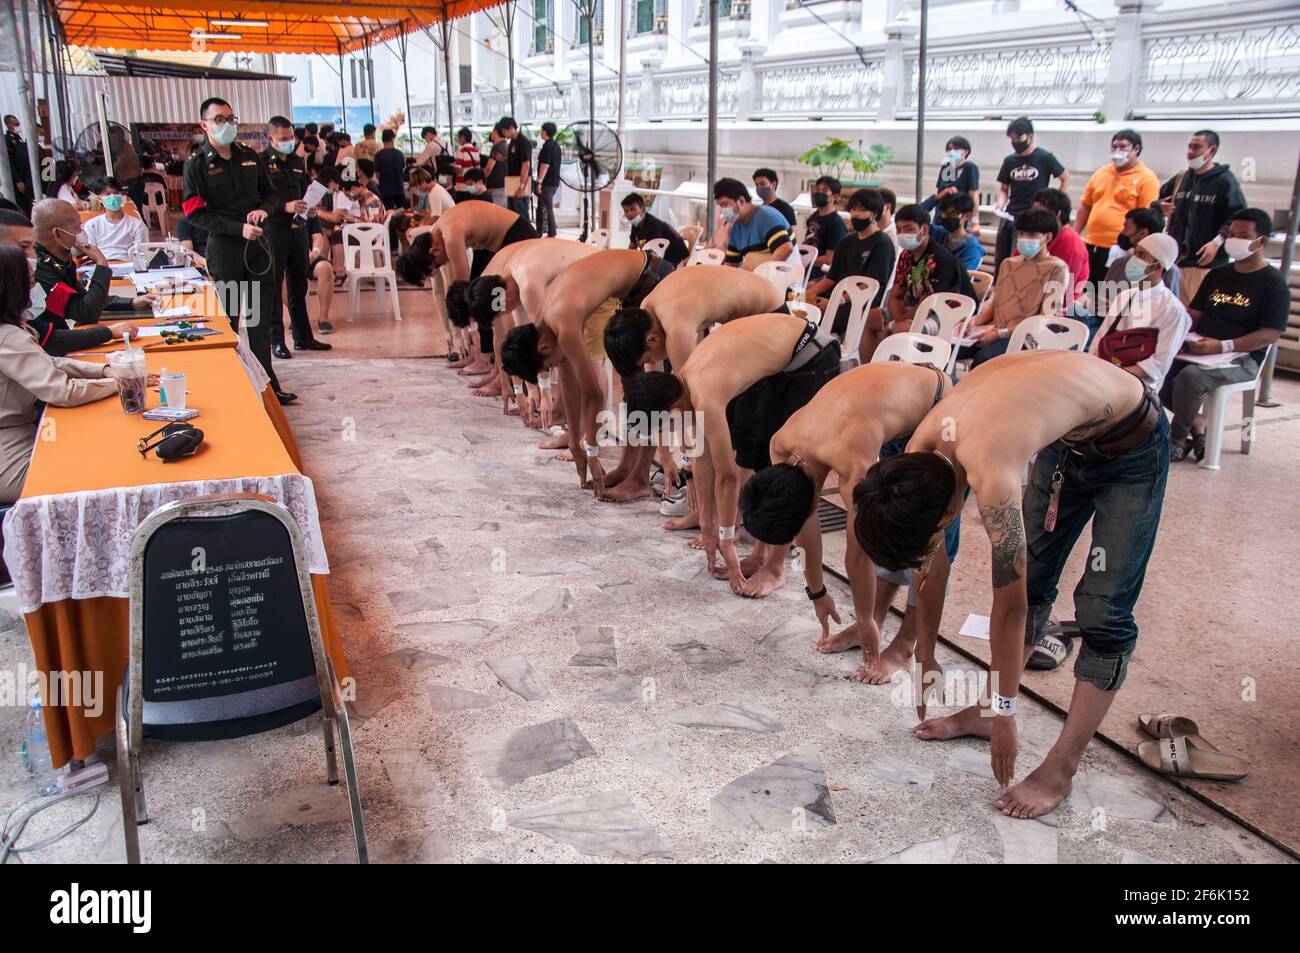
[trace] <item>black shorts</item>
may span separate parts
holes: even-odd
[[[539,238],[538,234],[532,224],[524,216],[519,216],[514,224],[512,224],[503,237],[501,248],[522,241]],[[470,279],[472,281],[481,275],[496,252],[491,250],[479,250],[474,250],[471,264]]]
[[[824,385],[838,374],[841,358],[838,342],[833,342],[795,372],[785,372],[760,380],[730,402],[725,413],[738,467],[758,471],[770,465],[769,449],[772,438],[795,412],[807,404]]]

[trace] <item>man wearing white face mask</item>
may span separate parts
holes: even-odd
[[[1110,162],[1096,171],[1089,180],[1080,201],[1074,227],[1083,238],[1088,253],[1089,269],[1088,280],[1094,284],[1104,280],[1110,251],[1124,226],[1126,213],[1135,208],[1148,206],[1158,198],[1159,181],[1154,172],[1141,161],[1142,139],[1136,130],[1126,129],[1113,134],[1110,145]]]
[[[1200,412],[1206,395],[1220,385],[1254,379],[1269,349],[1287,327],[1291,295],[1284,276],[1263,257],[1271,229],[1270,217],[1261,209],[1246,208],[1233,215],[1224,248],[1234,263],[1209,271],[1188,308],[1193,320],[1195,335],[1190,335],[1182,350],[1195,355],[1223,355],[1227,366],[1209,367],[1176,360],[1160,394],[1166,406],[1172,409],[1170,460],[1177,462],[1191,454],[1198,462],[1206,455],[1205,418]]]
[[[1233,215],[1247,207],[1244,196],[1228,165],[1216,162],[1220,141],[1216,133],[1209,129],[1196,132],[1190,137],[1187,148],[1187,168],[1170,178],[1161,188],[1157,204],[1168,223],[1166,231],[1180,243],[1182,280],[1179,295],[1184,304],[1190,303],[1209,269],[1221,267],[1229,262],[1224,246]]]
[[[115,178],[107,178],[100,194],[105,213],[89,219],[84,223],[83,228],[90,241],[95,246],[110,260],[128,260],[131,245],[149,241],[148,228],[140,218],[127,214],[124,210],[125,197]]]

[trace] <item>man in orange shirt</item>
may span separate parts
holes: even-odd
[[[1089,180],[1081,199],[1075,224],[1076,230],[1083,236],[1089,259],[1089,281],[1095,285],[1105,278],[1109,254],[1124,226],[1126,212],[1134,208],[1148,206],[1158,197],[1160,182],[1154,172],[1141,161],[1142,139],[1138,132],[1128,129],[1116,132],[1111,141],[1111,162],[1094,173]]]

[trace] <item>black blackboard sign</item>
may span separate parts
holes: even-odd
[[[143,698],[146,703],[180,702],[268,689],[316,675],[290,535],[282,523],[270,513],[252,510],[228,516],[174,519],[161,525],[148,540],[143,557],[143,623],[144,627]]]

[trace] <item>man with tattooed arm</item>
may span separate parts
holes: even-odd
[[[1115,365],[1075,351],[1038,351],[1000,357],[973,370],[926,415],[903,454],[876,463],[854,490],[855,533],[869,559],[889,570],[914,569],[916,586],[946,586],[948,570],[943,531],[959,513],[968,488],[973,491],[992,547],[991,675],[989,699],[952,715],[924,720],[913,731],[923,741],[975,736],[990,739],[994,776],[1004,788],[1013,780],[1017,752],[1016,699],[1022,669],[1052,610],[1065,561],[1091,518],[1093,532],[1085,570],[1073,596],[1083,644],[1074,668],[1076,683],[1064,730],[1040,766],[996,801],[1007,816],[1030,819],[1049,812],[1068,794],[1083,753],[1122,684],[1138,633],[1132,611],[1140,592],[1159,521],[1169,458],[1168,424],[1153,394],[1136,378]],[[1021,481],[1035,453],[1027,487]]]

